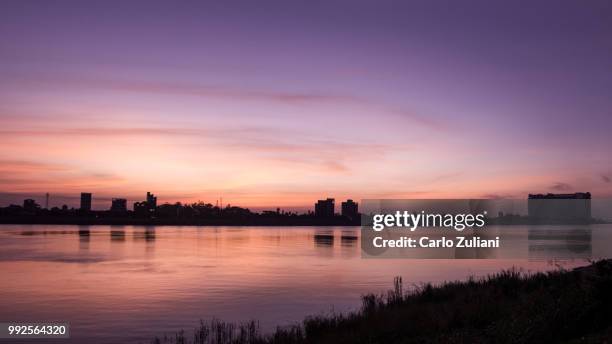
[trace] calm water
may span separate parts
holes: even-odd
[[[153,336],[196,327],[200,319],[218,318],[231,321],[259,320],[264,330],[301,321],[305,315],[357,309],[360,304],[360,295],[370,292],[382,292],[391,287],[394,276],[402,275],[406,284],[462,279],[471,275],[480,276],[517,265],[527,271],[553,269],[557,266],[544,261],[510,260],[363,260],[360,255],[359,228],[272,227],[219,227],[45,226],[1,225],[0,230],[0,321],[66,321],[71,323],[72,339],[61,341],[97,343],[147,343]],[[79,235],[79,230],[90,230],[90,236]],[[574,261],[566,263],[568,267],[585,262]]]

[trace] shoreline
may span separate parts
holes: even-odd
[[[238,324],[214,319],[200,322],[200,326],[187,333],[183,330],[151,339],[151,344],[256,344],[361,343],[501,343],[557,342],[562,343],[605,342],[612,337],[612,298],[608,295],[612,282],[612,260],[607,259],[572,269],[533,273],[526,273],[514,268],[480,278],[471,278],[461,281],[448,281],[438,285],[428,284],[413,287],[405,291],[401,277],[395,277],[394,287],[385,294],[370,294],[362,296],[362,308],[355,312],[313,316],[308,316],[299,324],[278,328],[271,333],[262,333],[256,320]]]
[[[14,217],[0,217],[0,224],[25,225],[79,225],[83,226],[92,225],[123,225],[127,226],[131,225],[150,226],[265,226],[269,227],[288,226],[336,226],[355,227],[361,225],[360,219],[356,220],[351,220],[340,217],[328,219],[324,218],[265,218],[231,219],[218,218],[212,219],[187,219],[183,220],[171,219],[149,219],[127,218],[69,218],[35,217],[26,218]]]

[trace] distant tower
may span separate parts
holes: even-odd
[[[80,209],[83,211],[91,211],[92,205],[92,194],[90,193],[81,193],[80,204]]]
[[[49,193],[46,193],[45,209],[49,209],[49,195],[50,197]]]
[[[149,209],[154,210],[156,209],[157,205],[157,198],[153,193],[147,192],[146,198],[146,202],[148,206]]]

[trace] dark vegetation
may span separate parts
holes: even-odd
[[[193,333],[188,335],[183,332],[153,340],[155,344],[166,343],[226,344],[285,343],[603,343],[612,337],[612,261],[598,261],[589,266],[570,271],[562,270],[544,273],[526,274],[516,270],[509,270],[481,279],[472,278],[463,282],[449,282],[439,286],[428,284],[405,292],[401,278],[396,278],[393,289],[385,295],[363,295],[361,309],[355,313],[308,317],[302,324],[278,329],[273,334],[261,334],[256,321],[237,325],[216,320],[202,323]]]

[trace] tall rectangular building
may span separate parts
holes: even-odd
[[[315,205],[315,216],[320,217],[332,217],[334,216],[335,208],[335,200],[332,198],[328,198],[325,200],[318,200],[318,201]]]
[[[153,210],[156,209],[157,205],[157,198],[153,193],[147,192],[146,198],[146,202],[149,208]]]
[[[342,202],[341,205],[341,212],[342,216],[344,216],[350,219],[356,219],[358,216],[358,203],[354,202],[352,199],[348,199],[346,202]]]
[[[92,194],[90,193],[81,193],[80,202],[80,210],[87,211],[91,211],[92,205]]]

